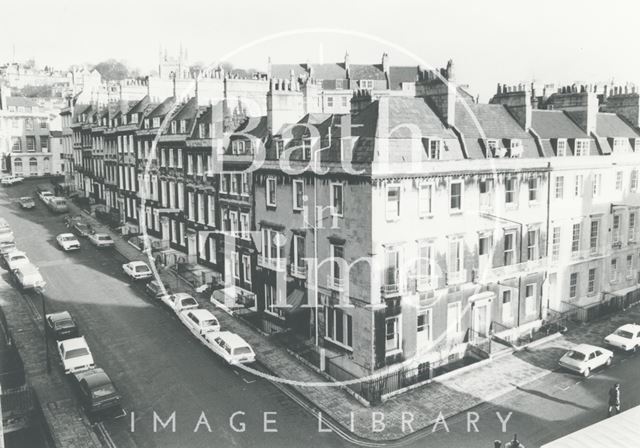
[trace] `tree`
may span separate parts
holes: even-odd
[[[118,61],[114,59],[109,59],[107,60],[96,64],[93,68],[99,72],[104,80],[109,81],[117,81],[125,79],[130,76],[129,69],[123,62]]]

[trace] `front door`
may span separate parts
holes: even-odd
[[[487,336],[489,332],[489,310],[488,303],[483,303],[481,304],[476,304],[474,307],[474,313],[473,328],[476,333],[481,336]]]

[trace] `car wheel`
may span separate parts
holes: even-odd
[[[610,366],[612,363],[612,357],[609,357],[606,362],[606,366]]]
[[[589,376],[590,372],[590,368],[586,368],[584,372],[583,373],[583,377],[585,377],[585,378]]]
[[[632,349],[631,351],[634,353],[636,353],[638,349],[638,345],[635,345]]]

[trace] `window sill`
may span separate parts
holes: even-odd
[[[432,214],[434,213],[427,213],[429,214],[424,214],[419,216],[420,219],[432,219],[434,215]]]
[[[385,353],[385,357],[388,357],[395,356],[402,353],[402,349],[393,349],[395,350],[387,351]]]
[[[276,209],[276,205],[274,204],[266,204],[266,208],[269,210],[274,210]]]
[[[324,339],[330,343],[335,345],[350,352],[353,352],[353,348],[348,346],[348,345],[342,343],[327,336],[325,336]]]
[[[462,215],[463,213],[464,212],[460,209],[456,209],[452,210],[450,208],[449,213],[451,215]]]

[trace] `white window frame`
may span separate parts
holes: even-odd
[[[537,292],[536,283],[530,283],[525,285],[525,299],[524,297],[525,305],[525,316],[533,316],[536,314]],[[530,289],[532,294],[529,294],[529,289]]]
[[[397,183],[387,184],[385,190],[385,212],[387,221],[395,221],[400,218],[401,200],[401,185]],[[389,194],[391,190],[397,190],[397,206],[393,207],[389,206],[392,202],[389,201]]]
[[[394,316],[385,318],[385,355],[389,356],[398,353],[402,352],[402,321],[401,323],[402,315]],[[389,326],[389,322],[393,322],[393,326],[394,330],[392,334],[392,338],[390,339],[388,330]],[[395,341],[391,344],[389,342],[391,341]]]
[[[250,285],[252,284],[251,265],[251,257],[247,254],[243,254],[242,257],[242,268],[244,280],[244,282]]]
[[[343,217],[344,213],[344,184],[336,182],[331,182],[331,211],[333,216]],[[339,205],[336,201],[336,196],[335,194],[338,188],[340,191],[340,201]]]
[[[293,203],[293,210],[302,210],[304,205],[304,181],[300,179],[294,179],[292,183]],[[301,189],[302,195],[301,199],[302,203],[298,203],[298,194]]]
[[[564,195],[564,176],[556,176],[555,181],[555,193],[554,195],[555,199],[563,199]]]
[[[517,247],[516,238],[516,230],[505,230],[504,234],[503,245],[503,265],[507,266],[512,265],[517,263],[516,254],[516,245]],[[506,243],[509,235],[510,236],[511,248],[508,249]],[[511,262],[507,264],[508,253],[510,256]]]
[[[590,151],[590,140],[586,139],[576,139],[575,142],[575,156],[588,156]]]
[[[582,197],[583,191],[584,176],[581,174],[577,174],[575,177],[574,192],[574,196],[577,197]]]
[[[421,182],[418,187],[418,213],[421,218],[432,216],[433,195],[434,185],[432,182]]]
[[[432,344],[433,340],[433,308],[420,308],[417,313],[416,320],[416,329],[418,345],[428,346]],[[419,320],[422,315],[423,317],[423,324],[421,325],[419,324]]]
[[[567,139],[558,139],[557,142],[557,148],[556,153],[558,157],[563,157],[567,155],[566,149],[567,147]]]
[[[277,197],[276,189],[277,185],[275,177],[268,177],[266,180],[265,187],[266,201],[266,205],[270,207],[276,207],[276,195]],[[270,184],[274,187],[272,189]]]
[[[448,194],[449,204],[449,214],[456,213],[462,213],[463,195],[464,183],[460,180],[451,180],[449,184],[449,190]],[[454,197],[452,190],[453,185],[459,185],[458,207],[452,207],[452,201]]]

